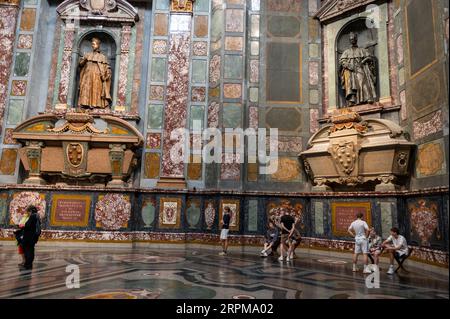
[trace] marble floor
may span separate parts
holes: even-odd
[[[262,258],[256,253],[231,252],[227,257],[219,256],[216,250],[201,248],[184,249],[170,248],[164,249],[160,248],[66,247],[37,246],[34,268],[30,271],[20,271],[18,265],[19,259],[16,246],[0,244],[0,298],[112,298],[153,299],[158,298],[195,299],[199,298],[246,299],[260,298],[271,299],[323,298],[343,299],[404,298],[449,299],[448,277],[428,274],[411,268],[409,273],[401,273],[391,276],[385,273],[386,269],[382,269],[380,277],[380,288],[374,289],[366,288],[363,272],[355,273],[351,272],[351,260],[347,258],[326,257],[317,255],[298,253],[298,257],[292,262],[280,262],[274,257]],[[80,287],[69,288],[73,283],[79,268]]]

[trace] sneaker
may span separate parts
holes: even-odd
[[[264,250],[263,249],[260,253],[263,255],[266,251]]]
[[[293,254],[291,254],[290,257],[291,261],[292,260],[297,257]]]
[[[219,255],[222,256],[224,256],[228,254],[225,252],[220,252]]]
[[[290,262],[291,260],[292,259],[288,256],[286,259],[287,262]]]
[[[370,267],[365,267],[363,273],[366,274],[370,274],[373,272],[368,268]]]
[[[268,257],[268,253],[266,252],[264,252],[263,256],[266,257]]]
[[[394,267],[392,266],[390,266],[387,272],[387,274],[391,274],[389,275],[394,274]]]
[[[278,261],[283,261],[284,259],[283,255],[282,257],[281,255],[278,259]]]
[[[358,267],[357,269],[356,265],[353,265],[353,269],[352,270],[353,272],[357,272],[358,271]]]

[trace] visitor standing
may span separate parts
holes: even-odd
[[[352,222],[348,229],[349,234],[351,234],[355,239],[355,247],[353,259],[353,272],[358,271],[357,264],[358,256],[362,253],[364,257],[364,269],[363,273],[370,274],[371,272],[368,267],[368,238],[367,240],[369,228],[366,222],[363,219],[362,221],[363,215],[362,213],[358,213],[356,220]]]
[[[279,261],[283,261],[285,252],[288,253],[290,249],[288,248],[287,244],[292,245],[292,244],[289,240],[290,235],[292,235],[294,228],[295,221],[293,217],[289,214],[287,210],[285,210],[283,215],[280,220],[281,232],[280,256],[278,259]],[[290,261],[290,257],[288,254],[286,257],[286,261]]]
[[[218,255],[223,255],[221,256],[227,255],[228,242],[229,224],[230,226],[231,216],[231,210],[227,205],[225,208],[224,206],[224,211],[221,223],[222,227],[220,237],[221,242],[222,246],[222,252]]]
[[[25,261],[23,267],[26,269],[32,269],[34,259],[35,255],[35,246],[39,238],[41,231],[41,225],[40,218],[37,212],[37,208],[34,206],[30,206],[26,209],[30,216],[23,228],[23,234],[22,245],[24,253]]]

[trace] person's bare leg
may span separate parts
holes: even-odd
[[[363,254],[364,265],[366,265],[367,267],[368,263],[368,254]]]
[[[224,251],[227,252],[228,244],[228,239],[225,239],[224,242]]]
[[[374,254],[374,261],[375,265],[378,265],[379,263],[379,253],[377,250]]]

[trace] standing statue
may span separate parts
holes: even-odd
[[[100,52],[100,47],[101,41],[97,38],[93,38],[91,41],[93,51],[85,54],[80,60],[79,65],[81,69],[80,74],[79,97],[78,102],[78,107],[99,108],[108,108],[111,104],[112,100],[110,92],[112,72],[106,56]]]
[[[370,103],[374,103],[377,97],[376,90],[376,81],[374,57],[370,54],[368,50],[364,48],[359,48],[357,44],[358,40],[356,33],[351,32],[349,38],[352,47],[344,51],[339,60],[339,64],[341,68],[341,84],[345,94],[345,98],[348,106]]]

